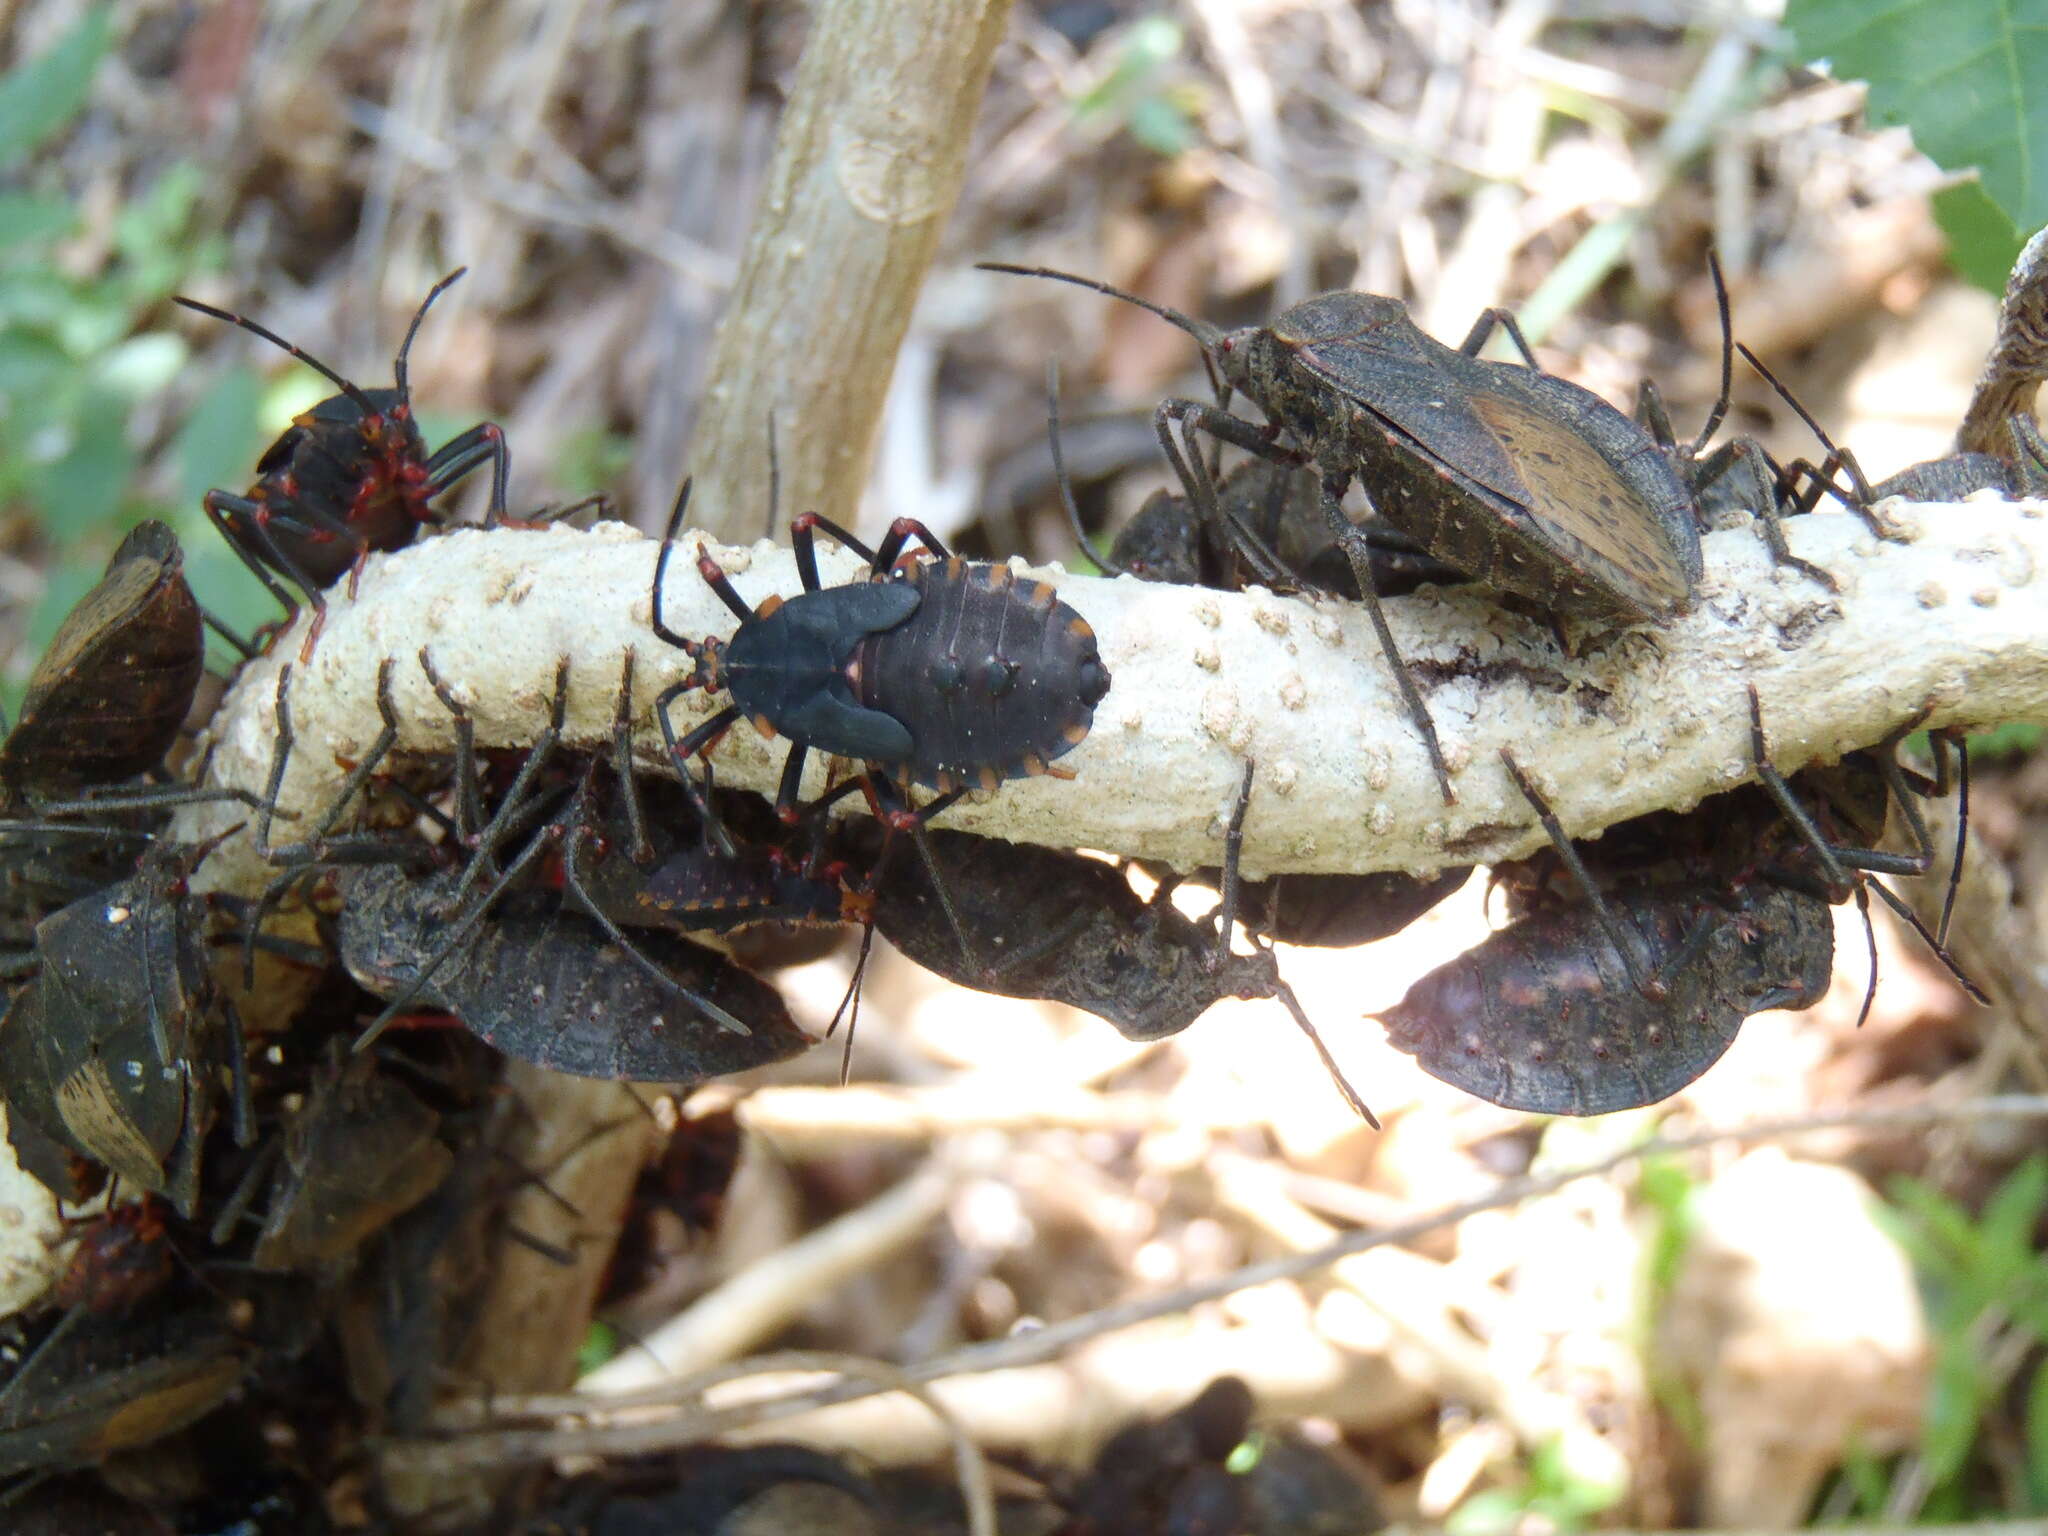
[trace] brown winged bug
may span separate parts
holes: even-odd
[[[693,640],[669,629],[662,616],[662,585],[690,492],[686,481],[669,522],[653,574],[652,611],[655,634],[695,660],[694,674],[664,691],[655,702],[664,736],[700,815],[716,828],[711,808],[688,774],[688,758],[707,753],[740,718],[791,740],[775,805],[785,820],[796,820],[803,766],[811,749],[851,759],[865,770],[846,787],[865,787],[877,813],[898,827],[918,827],[976,786],[991,790],[1008,778],[1063,771],[1052,762],[1084,740],[1110,681],[1088,624],[1044,583],[1015,577],[1007,566],[972,564],[952,558],[932,533],[912,519],[898,519],[877,550],[814,513],[797,518],[791,530],[803,591],[786,601],[775,595],[750,608],[714,559],[700,552],[698,573],[741,622],[731,638]],[[868,579],[822,589],[814,549],[820,530],[870,563]],[[678,740],[668,711],[677,696],[696,688],[727,691],[733,702]],[[937,798],[913,810],[907,796],[913,785],[938,790]],[[930,551],[937,561],[897,560],[913,539]]]
[[[1710,879],[1633,888],[1611,896],[1612,910],[1649,964],[1671,975],[1664,997],[1654,1003],[1637,992],[1605,926],[1587,922],[1585,907],[1561,906],[1523,918],[1416,982],[1401,1001],[1381,1014],[1391,1045],[1416,1057],[1429,1074],[1502,1107],[1536,1113],[1594,1115],[1655,1103],[1689,1084],[1719,1060],[1751,1012],[1809,1007],[1824,995],[1833,969],[1833,922],[1825,900],[1764,882],[1730,889]]]
[[[813,1043],[794,1025],[774,988],[701,946],[657,930],[635,940],[639,954],[684,988],[746,1024],[747,1034],[709,1026],[705,1011],[658,982],[583,916],[536,892],[507,895],[480,918],[464,912],[450,919],[454,874],[420,876],[381,866],[347,873],[338,939],[344,964],[363,987],[387,999],[404,993],[453,1014],[475,1035],[503,1053],[573,1076],[692,1083],[790,1058]]]
[[[450,1170],[454,1154],[437,1136],[442,1117],[370,1054],[324,1064],[305,1099],[280,1131],[281,1160],[251,1260],[255,1268],[286,1271],[317,1268],[343,1261],[372,1234],[431,1194]]]
[[[157,767],[179,734],[204,668],[202,614],[184,577],[178,540],[165,524],[151,520],[133,528],[116,550],[101,581],[70,610],[32,673],[18,719],[0,743],[0,792],[16,802],[28,791],[46,794],[127,780]]]
[[[357,765],[313,836],[304,843],[265,851],[289,867],[281,883],[300,881],[334,864],[342,906],[334,944],[351,976],[389,1005],[356,1043],[362,1051],[403,1007],[414,1000],[455,1015],[470,1032],[504,1053],[573,1075],[690,1082],[787,1058],[810,1046],[771,987],[702,946],[654,931],[628,941],[609,920],[567,909],[559,893],[522,884],[522,877],[558,839],[535,832],[551,804],[536,784],[561,735],[567,702],[567,663],[559,669],[551,725],[525,755],[501,803],[480,830],[469,824],[478,772],[466,751],[458,750],[457,818],[440,848],[412,838],[330,837],[349,798],[368,781],[398,733],[387,665],[380,673],[378,698],[386,729]],[[280,674],[272,783],[280,782],[293,741],[287,671]],[[524,842],[499,870],[496,856],[523,836]],[[452,692],[434,678],[445,704],[460,713]]]
[[[1213,926],[1196,924],[1173,906],[1169,884],[1148,900],[1139,897],[1118,867],[1077,853],[945,831],[929,833],[929,862],[904,860],[884,871],[877,894],[876,927],[908,959],[960,985],[1005,996],[1054,1000],[1096,1014],[1133,1040],[1155,1040],[1179,1033],[1224,997],[1278,999],[1309,1038],[1340,1091],[1368,1123],[1378,1123],[1332,1059],[1267,947],[1242,956],[1231,951],[1228,894]],[[940,880],[974,949],[987,963],[964,961],[951,923],[936,898]],[[1235,861],[1252,774],[1247,772],[1232,826],[1225,885],[1235,887]]]
[[[256,481],[246,496],[215,489],[204,497],[205,511],[244,562],[292,616],[299,606],[271,573],[284,575],[317,609],[302,648],[301,661],[309,657],[326,618],[323,590],[347,574],[351,591],[370,552],[400,549],[413,541],[422,525],[437,520],[432,500],[488,461],[493,469],[486,527],[504,518],[509,456],[501,428],[492,423],[479,423],[429,454],[414,417],[407,367],[409,352],[429,306],[467,270],[460,267],[434,285],[415,314],[394,362],[395,386],[365,390],[270,330],[242,316],[180,296],[179,305],[248,330],[319,372],[340,390],[302,414],[258,460]]]
[[[1174,442],[1175,421],[1272,461],[1313,465],[1320,476],[1325,520],[1348,558],[1408,712],[1423,738],[1447,803],[1455,798],[1430,716],[1399,655],[1370,579],[1370,539],[1344,515],[1340,500],[1355,480],[1365,490],[1378,518],[1477,581],[1555,614],[1628,623],[1664,622],[1689,608],[1703,568],[1696,500],[1668,458],[1644,430],[1595,394],[1538,369],[1511,316],[1497,309],[1482,315],[1459,348],[1448,347],[1421,332],[1397,299],[1352,292],[1327,293],[1294,306],[1270,324],[1229,332],[1090,279],[1047,269],[983,262],[982,268],[1072,283],[1147,308],[1195,337],[1227,387],[1247,395],[1269,418],[1262,426],[1200,401],[1170,397],[1154,417],[1162,446],[1188,494],[1213,517],[1217,499],[1204,458]],[[1497,324],[1516,340],[1530,366],[1494,363],[1476,356]]]
[[[1786,781],[1767,765],[1760,722],[1753,723],[1753,748],[1764,782],[1716,797],[1689,813],[1660,812],[1502,869],[1516,921],[1422,979],[1382,1017],[1393,1045],[1412,1054],[1431,1075],[1505,1107],[1539,1113],[1593,1115],[1652,1103],[1681,1089],[1716,1062],[1754,1011],[1812,1006],[1826,991],[1834,962],[1831,904],[1874,888],[1894,909],[1905,910],[1885,888],[1850,872],[1922,873],[1928,865],[1926,832],[1909,798],[1936,788],[1907,774],[1891,755],[1898,740]],[[1841,834],[1875,841],[1894,802],[1918,836],[1921,852],[1901,856],[1846,844]]]
[[[149,1309],[128,1319],[102,1319],[90,1328],[63,1328],[31,1353],[0,1386],[0,1474],[94,1463],[113,1452],[149,1443],[190,1424],[224,1402],[246,1376],[251,1353],[230,1329],[220,1304],[171,1311]]]
[[[241,1025],[233,1005],[214,985],[205,948],[206,903],[189,893],[188,878],[219,840],[149,853],[135,875],[54,912],[35,929],[38,973],[16,992],[0,1025],[0,1087],[12,1121],[31,1122],[49,1141],[110,1168],[131,1188],[164,1194],[189,1217],[197,1198],[200,1157],[220,1074],[231,1077],[236,1138],[246,1146],[252,1135]],[[67,1181],[70,1169],[47,1170]]]

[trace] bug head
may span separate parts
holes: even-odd
[[[727,687],[725,662],[726,642],[713,636],[702,640],[678,639],[679,648],[693,661],[693,670],[682,686],[685,691],[703,690],[707,692],[721,691]]]

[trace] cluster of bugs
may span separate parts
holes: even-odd
[[[1099,550],[1066,497],[1074,537],[1106,574],[1234,589],[1251,584],[1364,604],[1447,803],[1456,795],[1423,695],[1396,650],[1379,604],[1422,583],[1478,585],[1532,618],[1656,626],[1686,611],[1698,595],[1702,530],[1728,508],[1750,511],[1778,563],[1832,592],[1833,576],[1791,554],[1780,523],[1832,497],[1887,538],[1876,504],[1892,494],[1939,501],[1988,490],[2021,497],[2048,490],[2048,449],[2032,410],[2047,365],[2048,231],[2023,252],[2007,290],[1997,344],[1951,454],[1875,483],[1787,393],[1825,451],[1818,462],[1779,463],[1750,438],[1706,449],[1726,414],[1736,353],[1786,392],[1730,333],[1728,297],[1715,267],[1723,334],[1721,395],[1698,437],[1680,442],[1652,384],[1644,383],[1633,419],[1538,367],[1510,315],[1489,311],[1456,349],[1423,335],[1395,299],[1330,293],[1231,333],[1091,279],[1044,268],[985,263],[987,270],[1072,283],[1152,311],[1195,337],[1218,389],[1213,403],[1172,396],[1157,405],[1153,426],[1179,492],[1159,491]],[[1491,872],[1510,893],[1507,927],[1421,981],[1382,1017],[1392,1043],[1441,1079],[1512,1109],[1588,1115],[1657,1102],[1685,1086],[1718,1060],[1750,1013],[1816,1003],[1833,975],[1832,905],[1874,892],[1916,925],[1911,911],[1870,875],[1921,876],[1936,862],[1914,799],[1948,790],[1952,751],[1966,808],[1968,760],[1957,739],[1935,736],[1940,773],[1931,781],[1896,760],[1901,735],[1835,765],[1778,775],[1752,691],[1753,786],[1575,844],[1511,754],[1501,764],[1552,845],[1540,857]],[[1461,885],[1471,871],[1454,867],[1425,882],[1405,875],[1286,877],[1248,887],[1203,871],[1247,925],[1292,943],[1359,944],[1397,931]],[[1524,364],[1487,362],[1477,354],[1497,327],[1517,345]],[[1877,849],[1892,809],[1909,827],[1914,853]],[[1925,935],[1936,956],[1980,999],[1947,953],[1945,932]],[[1355,486],[1368,514],[1355,522],[1342,501]],[[1263,421],[1231,412],[1233,394],[1252,402]],[[1959,834],[1948,898],[1961,874]],[[1245,456],[1225,471],[1225,447]]]
[[[310,1344],[309,1322],[280,1303],[293,1277],[329,1276],[356,1310],[365,1422],[416,1425],[457,1320],[433,1305],[426,1267],[467,1241],[503,1186],[473,1155],[502,1057],[580,1076],[682,1085],[783,1062],[815,1046],[750,948],[764,933],[857,928],[859,957],[831,1026],[851,1037],[872,936],[962,986],[1081,1007],[1138,1041],[1176,1034],[1225,997],[1279,1003],[1368,1120],[1281,971],[1276,945],[1355,947],[1397,932],[1466,884],[1473,870],[1242,879],[1238,865],[1259,771],[1248,759],[1212,866],[1181,871],[969,835],[943,821],[960,799],[1030,776],[1064,779],[1114,681],[1087,620],[1052,586],[1001,563],[962,559],[921,522],[899,518],[873,546],[814,513],[789,524],[800,590],[746,597],[707,551],[694,573],[734,621],[723,634],[685,633],[670,622],[688,483],[649,562],[647,645],[680,652],[688,670],[636,702],[631,651],[616,681],[558,666],[547,725],[516,749],[484,749],[462,684],[428,650],[384,660],[376,683],[382,730],[327,803],[291,816],[277,807],[294,752],[293,695],[337,590],[443,523],[445,493],[488,466],[485,525],[531,526],[555,514],[508,518],[509,448],[487,421],[430,450],[416,422],[407,358],[455,272],[420,302],[384,387],[364,388],[251,319],[181,300],[278,346],[335,386],[261,456],[246,487],[207,493],[206,515],[286,611],[251,643],[220,631],[246,658],[275,648],[303,602],[315,611],[275,677],[273,768],[263,791],[209,789],[191,734],[210,620],[186,582],[177,538],[159,522],[136,527],[58,632],[0,746],[0,919],[10,1000],[0,1022],[0,1097],[17,1161],[67,1202],[95,1201],[44,1312],[16,1324],[0,1385],[0,1476],[98,1460],[252,1395]],[[2042,243],[2037,237],[2008,291],[2005,328],[1953,455],[1876,482],[1821,433],[1818,459],[1781,465],[1747,438],[1707,451],[1725,413],[1735,346],[1724,344],[1721,400],[1696,438],[1681,440],[1647,384],[1633,417],[1537,367],[1511,316],[1490,311],[1455,348],[1423,334],[1395,299],[1331,293],[1232,333],[1077,276],[1014,266],[1144,305],[1196,337],[1219,384],[1215,401],[1162,400],[1153,423],[1179,488],[1157,493],[1094,559],[1109,576],[1363,604],[1446,802],[1457,793],[1424,693],[1396,650],[1381,604],[1425,584],[1469,583],[1537,621],[1658,628],[1698,600],[1706,519],[1744,506],[1781,565],[1823,587],[1834,579],[1791,554],[1779,522],[1835,499],[1872,523],[1881,498],[2048,490],[2048,445],[2035,422]],[[1656,1102],[1707,1070],[1752,1012],[1816,1001],[1833,973],[1832,907],[1936,862],[1915,801],[1947,790],[1955,744],[1939,734],[1933,778],[1900,761],[1901,738],[1782,777],[1751,694],[1752,785],[1574,843],[1513,757],[1502,762],[1551,846],[1492,873],[1508,922],[1382,1014],[1391,1042],[1441,1079],[1516,1109],[1582,1115]],[[709,755],[742,722],[789,744],[773,799],[718,786]],[[1177,1508],[1236,1496],[1194,1421],[1176,1428],[1160,1497]],[[200,894],[194,880],[225,837],[247,837],[275,873],[260,896]],[[240,800],[231,830],[195,844],[172,835],[174,808],[207,796]],[[610,740],[569,740],[570,689],[613,689]],[[821,536],[863,562],[850,581],[820,579]],[[676,723],[688,692],[724,700],[698,724]],[[1893,813],[1915,834],[1907,854],[1878,847]],[[1521,349],[1522,364],[1479,356],[1495,329]],[[805,766],[822,757],[838,775],[807,800]],[[428,701],[431,730],[401,716],[398,698]],[[278,1005],[257,977],[295,977]]]

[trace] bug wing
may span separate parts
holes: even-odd
[[[1624,595],[1648,616],[1678,612],[1686,605],[1701,568],[1696,535],[1689,541],[1676,537],[1664,506],[1653,503],[1576,431],[1561,430],[1554,419],[1502,392],[1474,391],[1470,405],[1512,459],[1528,487],[1529,530],[1564,555],[1575,568],[1595,573],[1595,579]]]
[[[1517,505],[1527,505],[1532,494],[1518,474],[1516,464],[1456,380],[1428,361],[1389,351],[1359,337],[1321,342],[1299,348],[1295,355],[1311,376],[1410,442],[1425,457]]]

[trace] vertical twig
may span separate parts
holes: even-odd
[[[1010,0],[826,0],[817,8],[732,299],[717,335],[689,460],[697,485],[692,515],[717,536],[745,539],[757,530],[765,488],[765,440],[770,410],[787,429],[781,443],[785,506],[853,523],[897,352],[927,267],[961,184],[972,129]]]

